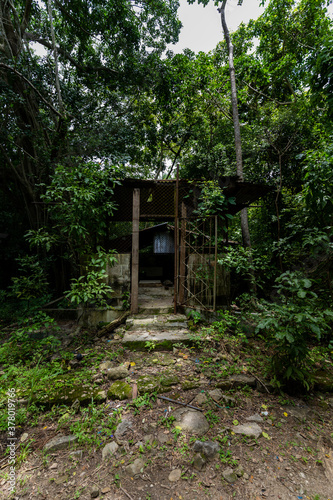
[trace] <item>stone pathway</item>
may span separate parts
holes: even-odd
[[[173,314],[173,287],[165,287],[160,283],[153,284],[143,282],[139,284],[139,314],[129,317],[126,322],[126,332],[123,338],[122,342],[124,346],[132,350],[147,350],[154,345],[154,349],[172,349],[173,345],[182,342],[180,343],[189,344],[189,335],[186,315],[180,314]]]

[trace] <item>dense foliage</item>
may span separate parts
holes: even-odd
[[[85,280],[80,276],[84,264],[101,250],[111,233],[106,220],[117,209],[112,198],[114,188],[125,176],[172,177],[178,162],[181,176],[192,179],[201,178],[214,184],[220,175],[235,175],[236,167],[227,46],[223,40],[211,53],[174,54],[166,47],[177,41],[180,25],[177,15],[178,0],[117,1],[0,0],[0,258],[6,263],[0,273],[1,319],[13,319],[15,309],[26,310],[64,292],[76,303],[88,292],[93,300],[104,300],[95,290],[103,277],[102,271],[91,269]],[[332,23],[323,0],[269,0],[262,16],[232,34],[243,151],[244,180],[269,183],[275,190],[259,205],[249,209],[249,220],[253,250],[230,251],[222,260],[234,275],[233,299],[238,299],[248,281],[256,280],[261,318],[258,329],[267,333],[277,354],[275,372],[310,385],[304,377],[308,364],[308,345],[315,340],[330,345],[332,317],[327,304],[332,302],[333,131],[332,126]],[[229,225],[231,239],[241,242],[239,219],[236,215]],[[117,237],[116,225],[111,234]]]

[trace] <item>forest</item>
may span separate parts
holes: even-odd
[[[315,370],[325,368],[333,381],[333,22],[327,10],[330,0],[263,0],[264,14],[229,34],[221,29],[221,41],[212,52],[172,51],[182,27],[177,15],[179,0],[0,0],[0,366],[4,383],[1,398],[18,379],[30,395],[28,408],[21,408],[18,419],[37,418],[41,411],[33,399],[33,387],[43,370],[67,371],[69,354],[47,366],[60,349],[57,321],[46,313],[43,306],[50,303],[63,308],[84,305],[106,305],[112,289],[103,281],[106,263],[113,264],[115,257],[110,241],[132,232],[131,222],[107,222],[117,213],[114,192],[127,179],[175,180],[178,167],[179,178],[202,183],[201,215],[218,213],[225,198],[216,191],[220,177],[238,176],[241,181],[270,186],[266,196],[228,219],[229,239],[237,244],[226,249],[221,262],[230,274],[233,285],[229,306],[214,322],[206,323],[197,311],[189,317],[202,345],[205,334],[215,346],[228,335],[246,341],[234,311],[238,311],[266,348],[261,375],[275,390],[308,393],[315,387]],[[214,3],[222,16],[227,0]],[[20,367],[25,367],[30,377],[20,380]],[[128,294],[122,298],[127,309],[130,298]],[[215,0],[197,0],[204,5]],[[49,336],[37,336],[47,330]]]

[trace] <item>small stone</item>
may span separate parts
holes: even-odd
[[[195,397],[194,401],[196,404],[201,405],[207,402],[207,397],[205,393],[200,393]]]
[[[251,438],[257,439],[258,438],[262,435],[262,430],[257,423],[253,422],[254,423],[251,423],[235,426],[232,429],[235,434],[242,434]]]
[[[118,449],[119,447],[117,443],[113,441],[114,442],[109,443],[106,445],[104,447],[102,451],[102,459],[104,460],[114,455]]]
[[[58,463],[53,463],[52,465],[51,463],[50,470],[52,470],[59,468],[58,467]]]
[[[56,437],[50,441],[44,446],[44,450],[50,453],[56,451],[67,448],[73,443],[77,440],[77,436],[73,435],[69,435],[69,436]]]
[[[123,421],[119,423],[115,432],[115,437],[117,441],[124,437],[125,434],[131,429],[133,425],[131,420],[124,419]]]
[[[208,392],[209,396],[214,400],[218,402],[223,398],[223,394],[221,390],[219,389],[215,389],[213,390]]]
[[[165,444],[170,441],[170,436],[167,435],[162,432],[159,432],[157,436],[157,439],[159,443],[164,444]]]
[[[182,430],[202,436],[209,430],[209,424],[205,416],[201,412],[191,409],[181,408],[173,412],[173,416],[177,419],[174,422],[174,426],[179,426]]]
[[[246,420],[251,422],[255,422],[259,423],[264,421],[262,417],[258,414],[256,414],[246,418]]]
[[[238,477],[242,477],[244,475],[244,471],[242,467],[239,465],[234,471],[237,476]]]
[[[168,476],[169,481],[174,482],[178,481],[181,477],[181,469],[176,469],[170,472],[169,477]]]
[[[91,490],[90,496],[91,494],[91,498],[97,498],[99,495],[99,489],[97,488],[92,489],[94,490]]]
[[[82,459],[83,455],[83,450],[78,450],[70,453],[70,458],[71,456],[72,460],[77,460]]]
[[[206,460],[204,459],[200,453],[196,453],[193,460],[193,464],[194,468],[200,471],[204,466],[206,464]]]
[[[112,368],[112,362],[110,361],[106,361],[102,363],[99,367],[100,371],[106,371]]]
[[[229,468],[224,471],[223,471],[222,475],[225,480],[229,483],[233,483],[236,482],[237,478],[237,476],[233,469]]]
[[[219,452],[220,451],[220,447],[218,443],[211,441],[197,441],[194,443],[193,450],[203,455],[204,455],[205,458],[210,459],[214,458]]]
[[[104,495],[112,490],[110,489],[112,488],[106,487],[102,489],[101,492],[103,495]]]
[[[29,433],[23,433],[20,439],[20,443],[21,441],[22,443],[26,441],[29,435],[27,434]]]
[[[131,464],[126,468],[127,472],[131,475],[136,475],[143,471],[144,465],[145,467],[145,462],[141,459],[138,458]]]
[[[108,369],[107,372],[107,376],[109,380],[117,380],[126,378],[128,375],[129,374],[128,369],[126,366],[120,365],[120,366],[113,368]]]
[[[247,480],[249,479],[249,475],[246,473],[244,473],[243,476],[244,479]]]

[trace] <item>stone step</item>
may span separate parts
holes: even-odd
[[[161,281],[159,280],[140,280],[139,283],[139,288],[148,287],[152,288],[161,287],[163,286]]]
[[[174,289],[170,287],[171,288],[157,287],[142,287],[144,288],[139,288],[138,294],[139,298],[160,297],[173,297],[174,293]]]
[[[152,303],[148,303],[150,304],[142,305],[139,304],[139,313],[142,314],[152,315],[159,314],[163,315],[172,313],[174,310],[174,306],[172,305],[159,305],[157,302],[155,305]]]
[[[164,315],[149,315],[129,317],[126,321],[126,328],[132,330],[138,330],[142,329],[151,330],[160,330],[183,329],[187,329],[187,319],[185,315],[179,314],[166,314]]]
[[[189,344],[191,343],[188,331],[184,329],[161,331],[149,331],[142,329],[134,331],[130,330],[126,332],[122,340],[122,344],[126,347],[131,350],[145,351],[150,350],[153,342],[154,345],[154,350],[172,350],[173,346],[178,343]]]

